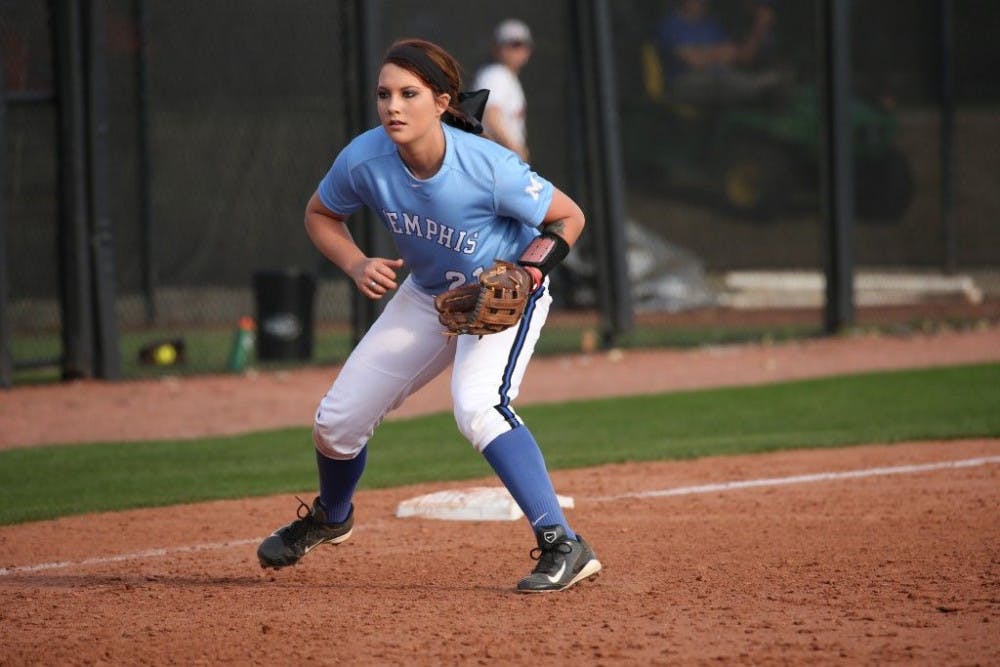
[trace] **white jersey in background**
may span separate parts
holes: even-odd
[[[512,139],[521,145],[526,145],[526,99],[520,80],[510,69],[500,63],[493,63],[482,68],[478,73],[472,89],[489,89],[490,93],[487,103],[487,108],[494,107],[500,109],[506,128]],[[486,128],[488,132],[492,130],[487,123]]]

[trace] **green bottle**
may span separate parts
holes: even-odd
[[[254,335],[255,323],[252,317],[245,316],[240,319],[234,334],[232,345],[229,356],[227,367],[230,372],[241,372],[245,369],[247,365],[254,346]]]

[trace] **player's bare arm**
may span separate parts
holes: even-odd
[[[534,288],[538,288],[542,283],[546,275],[552,271],[566,256],[581,234],[585,223],[584,214],[577,204],[556,187],[548,210],[542,222],[542,233],[531,242],[518,260],[518,264],[526,270],[531,277]]]
[[[397,288],[396,271],[403,267],[403,260],[377,257],[367,257],[354,241],[346,224],[346,217],[337,214],[327,208],[320,199],[318,193],[314,193],[307,205],[305,220],[307,234],[320,252],[328,259],[343,270],[355,283],[360,291],[370,298],[379,299],[389,291]]]
[[[557,234],[571,247],[575,244],[582,232],[585,225],[585,217],[583,212],[574,200],[558,189],[554,190],[552,201],[542,222],[543,230]]]

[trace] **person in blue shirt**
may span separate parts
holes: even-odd
[[[349,539],[354,523],[353,494],[365,468],[368,440],[387,413],[450,366],[455,419],[462,434],[482,453],[524,513],[536,538],[535,569],[517,583],[517,591],[531,593],[562,590],[600,572],[601,565],[590,546],[573,530],[560,507],[538,443],[512,406],[551,304],[546,275],[564,257],[583,231],[585,220],[579,205],[506,148],[478,135],[485,92],[462,94],[459,63],[439,45],[412,38],[395,43],[386,53],[375,88],[380,125],[358,136],[341,151],[306,206],[305,231],[320,252],[348,275],[360,292],[373,300],[393,294],[381,315],[352,352],[316,411],[313,434],[319,478],[319,493],[310,507],[302,502],[296,520],[274,532],[259,545],[258,554],[262,567],[278,568],[294,564],[311,549],[323,543],[336,544]],[[489,336],[446,335],[434,305],[435,295],[471,282],[497,259],[517,262],[526,257],[535,288],[519,325]],[[398,257],[368,256],[353,240],[344,221],[364,205],[373,211],[394,239]],[[404,266],[410,271],[404,281],[398,277]]]
[[[761,96],[786,82],[787,74],[774,70],[752,71],[751,66],[771,39],[776,14],[771,0],[753,0],[749,3],[753,17],[752,25],[744,40],[734,39],[712,14],[709,0],[678,0],[678,5],[658,24],[656,32],[656,44],[663,66],[665,82],[676,101],[696,104],[739,101]]]

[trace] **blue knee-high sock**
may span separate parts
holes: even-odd
[[[366,445],[353,460],[337,460],[326,457],[317,450],[316,457],[319,476],[320,498],[327,515],[327,522],[332,523],[341,523],[346,520],[350,512],[352,497],[365,468],[367,455]]]
[[[563,526],[568,537],[575,538],[575,534],[570,527],[559,504],[540,449],[530,430],[524,426],[520,426],[492,440],[484,449],[484,456],[511,494],[531,524],[533,530],[546,526],[559,524]]]

